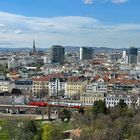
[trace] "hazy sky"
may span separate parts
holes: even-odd
[[[32,40],[35,39],[37,47],[49,47],[52,45],[57,44],[67,46],[90,46],[119,48],[132,46],[139,47],[140,45],[140,0],[0,0],[0,47],[32,47]]]

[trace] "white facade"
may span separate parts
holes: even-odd
[[[66,82],[64,80],[57,78],[55,78],[49,81],[49,95],[51,96],[55,96],[65,94],[65,92]]]
[[[123,51],[122,59],[124,63],[125,62],[126,64],[126,51]]]
[[[92,83],[94,84],[90,84],[86,86],[86,92],[90,93],[97,92],[103,92],[103,93],[107,92],[107,85],[103,84],[104,83],[98,84],[100,83]]]
[[[140,64],[140,51],[138,51],[138,64]]]
[[[94,56],[94,49],[90,47],[80,47],[80,60],[85,60],[92,59]]]
[[[80,60],[82,60],[82,54],[83,52],[82,47],[80,47]]]
[[[15,68],[19,66],[18,59],[12,58],[9,60],[8,61],[8,69],[13,68]]]
[[[107,94],[107,96],[105,98],[106,107],[108,108],[109,107],[115,107],[117,105],[119,105],[117,104],[121,101],[119,100],[123,100],[128,106],[129,107],[133,104],[137,105],[138,107],[139,105],[139,97],[135,97],[135,98],[130,95],[125,95],[111,94]]]

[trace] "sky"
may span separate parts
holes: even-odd
[[[119,48],[127,48],[131,46],[140,47],[140,17],[139,19],[140,11],[140,0],[0,0],[0,48],[7,47],[19,47],[17,48],[25,47],[32,48],[32,42],[35,38],[36,42],[36,47],[41,48],[47,48],[57,44],[64,46],[85,46]]]

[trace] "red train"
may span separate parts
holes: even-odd
[[[49,105],[45,102],[40,102],[42,101],[38,102],[30,102],[29,105],[34,106],[45,107]]]
[[[41,102],[31,102],[28,104],[32,106],[45,107],[49,106],[54,107],[59,107],[57,106],[62,107],[75,108],[77,109],[81,107],[83,105],[81,103],[77,103],[63,102],[52,102],[46,103],[48,102],[39,101]]]

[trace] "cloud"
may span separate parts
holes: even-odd
[[[130,46],[132,42],[137,47],[139,46],[140,42],[139,38],[140,34],[140,24],[125,24],[116,24],[112,25],[106,24],[103,22],[97,19],[91,17],[73,16],[57,17],[43,18],[33,17],[29,17],[1,12],[0,13],[0,40],[5,47],[32,47],[32,40],[35,38],[37,42],[37,47],[49,47],[52,45],[56,44],[60,44],[65,46],[69,45],[82,46],[93,46],[118,47],[128,47]]]
[[[128,0],[112,0],[112,3],[119,4],[128,2]]]
[[[93,4],[93,1],[96,2],[104,2],[102,3],[110,2],[114,4],[120,4],[128,2],[128,0],[88,0],[84,0],[84,4]]]
[[[84,0],[84,3],[87,4],[93,4],[93,0]]]

